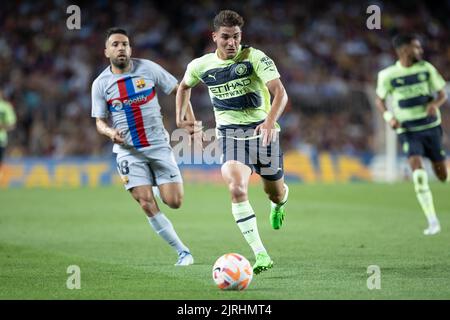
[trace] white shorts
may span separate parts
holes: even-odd
[[[167,183],[182,183],[182,177],[174,156],[172,148],[166,144],[154,145],[144,150],[137,151],[128,153],[118,154],[116,159],[117,163],[117,168],[124,184],[126,191],[134,187],[144,185],[150,185],[155,186]]]

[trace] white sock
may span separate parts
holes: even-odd
[[[232,213],[239,228],[243,235],[245,239],[252,249],[255,255],[261,252],[267,253],[267,252],[263,245],[258,232],[256,217],[252,208],[248,200],[243,202],[237,203],[232,203]]]
[[[426,171],[423,169],[418,169],[413,171],[413,179],[417,198],[428,221],[429,225],[433,225],[434,224],[439,223],[436,214],[434,206],[432,194],[429,187],[428,182],[428,177]]]
[[[171,246],[179,253],[183,251],[189,251],[189,249],[183,244],[175,231],[173,226],[169,219],[168,219],[161,211],[152,217],[148,217],[148,221],[157,234],[159,235]]]

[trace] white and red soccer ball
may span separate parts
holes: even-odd
[[[213,267],[212,273],[213,279],[216,284],[220,289],[225,290],[242,290],[246,289],[249,285],[252,279],[253,275],[253,270],[248,260],[243,256],[239,254],[235,253],[228,253],[218,258]]]

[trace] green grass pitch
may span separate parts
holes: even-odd
[[[225,187],[210,185],[185,185],[185,201],[181,209],[172,210],[161,204],[162,210],[169,216],[183,240],[190,247],[195,258],[195,265],[185,268],[175,268],[176,255],[152,230],[137,204],[121,187],[69,189],[20,189],[0,190],[0,299],[313,299],[450,299],[450,201],[448,186],[435,183],[431,185],[442,228],[440,235],[429,237],[421,235],[426,221],[415,198],[412,183],[389,184],[356,183],[352,184],[321,185],[291,184],[285,224],[281,230],[272,230],[268,221],[269,204],[260,186],[251,186],[250,199],[257,215],[260,234],[275,264],[273,269],[254,277],[248,289],[241,292],[222,291],[216,288],[211,277],[212,264],[219,256],[228,252],[240,252],[253,263],[254,257],[232,219],[229,196]],[[66,286],[69,265],[78,265],[81,270],[81,289],[68,290]],[[381,289],[369,290],[367,286],[369,265],[379,265],[381,272]]]

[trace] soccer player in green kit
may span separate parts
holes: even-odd
[[[16,116],[12,105],[3,98],[3,94],[0,88],[0,179],[2,175],[2,171],[3,159],[8,142],[8,138],[7,133],[15,128],[16,122]]]
[[[415,35],[397,35],[392,42],[399,60],[393,65],[378,72],[376,105],[387,123],[397,132],[403,151],[407,155],[413,178],[416,195],[428,221],[428,227],[424,231],[424,235],[433,235],[440,232],[440,224],[435,211],[432,194],[428,184],[428,176],[423,166],[422,157],[430,159],[434,172],[439,180],[443,182],[447,180],[447,170],[445,162],[445,152],[442,147],[442,137],[441,118],[439,109],[447,99],[447,95],[445,91],[445,81],[433,65],[422,59],[423,51],[420,41]],[[387,110],[385,100],[389,94],[393,99],[393,112]]]
[[[283,160],[278,139],[279,126],[276,122],[285,108],[288,98],[274,62],[260,50],[247,46],[241,45],[241,29],[245,20],[237,13],[230,10],[223,10],[215,16],[212,38],[217,46],[217,50],[192,61],[188,66],[183,80],[178,88],[176,101],[177,117],[177,125],[183,128],[183,117],[187,109],[192,87],[202,82],[208,86],[210,98],[213,105],[219,142],[222,146],[222,176],[230,191],[232,206],[232,213],[237,224],[245,239],[252,249],[256,259],[253,269],[256,274],[273,267],[273,262],[262,243],[257,226],[256,217],[248,198],[248,184],[251,175],[254,171],[261,176],[265,192],[271,202],[270,222],[274,229],[279,229],[282,225],[285,215],[285,206],[288,196],[288,186],[284,183]],[[272,104],[270,100],[271,93],[273,97]]]

